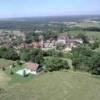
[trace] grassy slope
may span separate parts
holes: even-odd
[[[35,77],[31,80],[24,82],[26,83],[19,84],[11,89],[8,90],[6,94],[2,95],[0,98],[0,100],[99,100],[100,98],[100,80],[95,78],[92,78],[94,77],[90,75],[85,73],[75,72],[53,72],[51,73],[42,74],[40,75]]]
[[[10,67],[8,66],[14,63],[14,61],[2,59],[0,59],[0,67],[3,67],[1,66],[6,67]]]
[[[0,71],[0,88],[4,88],[8,87],[8,84],[6,84],[10,81],[10,77],[5,74],[4,72]]]

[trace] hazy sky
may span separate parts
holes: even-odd
[[[77,15],[84,14],[100,14],[100,0],[0,0],[0,18],[7,17],[24,17],[41,16],[48,16],[65,15],[75,15],[79,14]]]

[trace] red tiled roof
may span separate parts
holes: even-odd
[[[40,64],[29,62],[27,63],[26,64],[26,68],[31,70],[32,71],[36,71],[38,69],[39,65]]]

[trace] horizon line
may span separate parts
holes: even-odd
[[[49,17],[47,18],[56,17],[63,17],[74,16],[72,17],[77,16],[100,16],[100,14],[74,14],[72,15],[49,15],[45,16],[47,15],[41,16],[23,16],[11,17],[1,17],[0,19],[10,19],[23,18],[42,18]]]

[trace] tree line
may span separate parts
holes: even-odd
[[[16,62],[23,61],[27,62],[32,61],[30,62],[41,64],[39,65],[44,66],[44,70],[47,71],[55,71],[65,69],[69,69],[69,66],[67,61],[60,58],[64,56],[65,55],[61,52],[55,51],[57,50],[52,50],[44,51],[40,49],[22,49],[19,51],[17,51],[12,48],[6,49],[8,48],[0,48],[0,58],[5,58],[3,59],[18,61]],[[51,58],[48,58],[49,57]]]
[[[76,70],[86,71],[91,73],[94,74],[98,74],[96,75],[100,74],[100,53],[96,52],[95,52],[89,48],[88,48],[84,46],[79,46],[81,47],[74,48],[72,51],[72,56],[73,54],[72,59],[72,61],[73,69]]]

